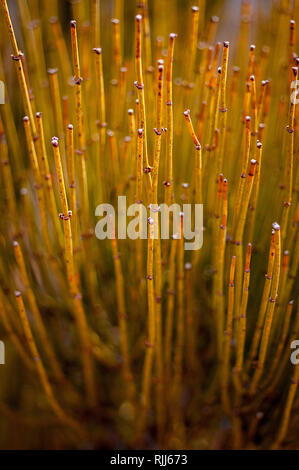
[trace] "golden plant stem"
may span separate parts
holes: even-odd
[[[293,103],[291,99],[289,113],[289,122],[287,128],[288,136],[289,134],[287,148],[288,152],[286,170],[286,199],[284,200],[283,207],[281,223],[281,228],[282,246],[284,247],[288,223],[290,209],[292,202],[293,184],[294,162],[294,131],[295,133],[294,124],[295,117],[296,99]],[[298,74],[298,68],[293,66],[293,75],[295,81]]]
[[[121,102],[119,101],[120,85],[120,72],[122,60],[121,55],[120,32],[120,21],[116,18],[112,18],[111,22],[113,26],[112,43],[113,54],[112,67],[112,82],[111,99],[112,103],[111,116],[110,120],[111,122],[111,127],[116,130],[118,119],[121,114],[120,109]]]
[[[64,134],[63,125],[63,118],[61,102],[61,98],[58,79],[58,68],[48,69],[49,80],[53,106],[54,110],[54,114],[56,127],[55,132],[57,132],[59,138],[63,138]]]
[[[216,297],[216,304],[217,326],[217,335],[219,358],[221,358],[222,347],[224,326],[224,296],[223,287],[224,267],[225,253],[226,237],[227,227],[228,205],[227,182],[226,178],[224,178],[222,188],[222,215],[221,224],[218,233],[219,237],[217,241],[217,262],[216,285],[216,289],[215,293]]]
[[[56,234],[58,238],[59,244],[61,244],[61,239],[62,235],[61,230],[57,216],[57,208],[53,186],[52,181],[52,177],[50,173],[49,166],[48,158],[46,149],[44,133],[43,124],[42,113],[36,113],[37,132],[38,138],[36,148],[37,146],[37,152],[38,162],[42,178],[44,181],[44,186],[45,200],[46,200]]]
[[[95,48],[99,43],[100,45],[100,0],[92,0],[91,12],[92,24],[92,44]]]
[[[6,311],[5,304],[3,300],[3,295],[0,290],[0,314],[1,320],[6,331],[8,336],[10,339],[24,364],[29,370],[33,369],[34,365],[31,358],[29,357],[27,352],[24,348],[21,340],[18,336],[14,331],[10,323],[9,318]]]
[[[65,41],[60,23],[56,17],[50,17],[50,23],[53,31],[55,44],[58,54],[59,59],[60,67],[62,71],[64,82],[68,84],[70,79],[72,75],[71,70],[71,66],[67,46]]]
[[[159,305],[155,305],[154,300],[153,262],[154,246],[156,246],[157,254],[155,259],[158,293],[161,289],[161,256],[159,248],[154,241],[155,233],[159,233],[158,216],[155,219],[149,218],[149,232],[147,262],[147,278],[148,300],[149,322],[149,346],[146,352],[143,380],[142,397],[143,414],[146,413],[149,405],[149,393],[151,376],[153,349],[155,344],[155,353],[160,375],[162,372],[162,357],[161,314]],[[155,147],[153,168],[152,189],[152,199],[151,206],[152,210],[156,210],[157,206],[158,178],[161,147],[161,140],[162,128],[161,124],[162,114],[162,95],[163,75],[164,67],[158,60],[157,102],[157,126],[155,129]],[[161,412],[160,403],[162,399],[163,390],[160,385],[157,390],[159,411]],[[163,413],[159,422],[159,435],[161,435],[164,424]],[[142,421],[138,431],[140,433],[144,424],[145,419],[142,414]],[[140,155],[141,145],[138,141],[138,161],[141,160]],[[140,178],[140,162],[137,171],[137,183]],[[144,134],[139,128],[138,133],[138,138]],[[157,309],[160,315],[157,319]],[[157,325],[160,329],[157,333]],[[137,22],[137,31],[138,29],[138,20]]]
[[[135,160],[137,135],[136,128],[136,121],[134,111],[131,107],[128,111],[128,116],[129,134],[126,139],[128,146],[128,156],[126,168],[126,174],[128,175],[130,188],[130,194],[134,189],[135,167]],[[134,202],[134,193],[130,195],[130,201]]]
[[[129,110],[128,108],[129,131],[129,135],[133,144],[133,148],[135,149],[136,139],[136,121],[134,113],[134,111],[131,107]]]
[[[213,54],[212,62],[208,69],[206,78],[205,89],[208,94],[208,92],[209,88],[214,89],[215,84],[216,80],[215,75],[220,53],[221,46],[221,42],[217,42],[215,46],[214,55]],[[206,101],[206,97],[204,97],[205,99]]]
[[[283,294],[285,291],[285,287],[287,282],[289,269],[290,255],[289,251],[287,250],[285,250],[283,254],[282,268],[280,286],[280,292],[282,302],[283,300]]]
[[[116,118],[116,129],[118,129],[122,127],[123,119],[124,115],[126,98],[127,88],[127,81],[128,67],[124,66],[120,68],[120,70],[119,89],[117,99],[117,103],[119,103],[120,104],[118,112]]]
[[[275,231],[274,239],[275,237],[275,254],[274,261],[273,278],[271,288],[271,292],[268,303],[267,308],[265,319],[264,327],[259,353],[257,365],[252,381],[250,385],[249,394],[254,395],[256,391],[259,381],[263,373],[265,360],[270,336],[271,328],[273,317],[274,309],[277,298],[280,274],[281,250],[281,245],[280,228],[278,224],[274,222],[273,227]]]
[[[257,159],[256,173],[253,186],[250,204],[249,209],[250,210],[248,220],[248,227],[247,231],[248,235],[248,239],[250,242],[253,241],[254,229],[255,224],[256,210],[258,202],[259,193],[260,185],[261,167],[262,163],[262,143],[258,141],[257,144],[257,156],[256,161]]]
[[[68,283],[69,285],[70,293],[74,301],[74,311],[81,343],[82,353],[83,370],[87,396],[90,404],[94,405],[96,400],[95,389],[93,366],[91,355],[91,349],[87,323],[82,302],[81,294],[77,290],[77,286],[74,269],[73,250],[72,232],[70,219],[72,214],[68,208],[68,203],[66,194],[59,147],[59,143],[57,138],[53,138],[52,143],[55,161],[61,203],[63,212],[59,215],[63,221],[65,240],[65,257]]]
[[[123,276],[120,259],[120,255],[118,251],[117,239],[115,237],[115,232],[113,224],[111,219],[110,223],[112,226],[112,236],[111,241],[113,258],[116,280],[117,303],[118,307],[118,318],[120,330],[121,342],[121,348],[123,359],[124,378],[127,389],[127,397],[133,404],[135,397],[135,387],[130,362],[130,356],[129,349],[127,319],[125,303],[124,281]]]
[[[263,395],[269,393],[273,393],[273,392],[277,386],[281,377],[285,371],[286,366],[290,359],[290,351],[288,347],[286,351],[285,349],[284,355],[280,362],[279,367],[280,368],[276,369],[275,375],[272,380],[270,385],[268,386]],[[297,311],[293,326],[292,325],[292,330],[290,338],[289,343],[290,344],[295,340],[298,338],[299,321],[299,309],[297,306]]]
[[[258,118],[257,113],[256,91],[256,86],[255,77],[256,76],[252,75],[250,77],[251,85],[250,90],[251,88],[251,105],[252,125],[252,136],[255,136],[257,133]]]
[[[299,265],[299,250],[298,252],[299,244],[299,233],[297,229],[297,234],[296,239],[293,250],[293,256],[291,264],[290,262],[290,267],[288,277],[288,281],[286,284],[283,299],[284,304],[290,297],[294,283],[296,279],[296,275]]]
[[[213,244],[216,248],[212,254],[212,263],[215,275],[216,273],[217,275],[218,267],[219,246],[220,228],[219,220],[221,216],[222,203],[223,181],[223,176],[224,175],[220,174],[217,181],[218,188],[217,189],[215,210],[214,214],[213,223]],[[216,310],[217,304],[217,278],[214,274],[213,291],[213,309]],[[217,341],[218,353],[219,358],[222,352],[220,346],[221,339],[220,338],[220,324],[217,319],[218,327],[217,325],[218,339]]]
[[[136,99],[136,124],[137,122],[136,128],[139,129],[141,124],[140,107],[139,99]]]
[[[155,274],[155,297],[156,303],[155,307],[156,329],[156,336],[155,351],[157,374],[158,383],[157,388],[157,411],[158,431],[159,441],[161,442],[164,430],[165,420],[163,393],[163,386],[162,382],[164,369],[163,364],[162,333],[161,305],[162,295],[161,251],[160,232],[158,213],[154,212],[154,219],[155,229],[157,233],[157,238],[154,242],[154,246],[155,256],[154,260]],[[159,59],[157,65],[158,70],[157,75],[157,91],[156,116],[155,141],[154,157],[152,175],[152,186],[151,211],[158,211],[158,190],[159,174],[161,147],[161,139],[163,130],[162,125],[163,84],[164,72],[164,66]]]
[[[156,280],[155,285],[155,298],[156,306],[155,304],[156,324],[156,349],[155,356],[156,354],[157,386],[156,400],[157,412],[158,441],[162,443],[165,430],[165,410],[164,387],[164,378],[165,376],[163,347],[162,336],[162,304],[161,306],[162,298],[162,274],[161,251],[160,233],[158,233],[158,238],[155,242],[155,247],[154,249],[156,254],[155,259],[155,276]]]
[[[78,238],[77,215],[77,206],[76,183],[75,169],[74,154],[74,148],[73,127],[70,123],[67,128],[67,162],[69,182],[70,204],[70,209],[72,213],[71,223],[74,249],[75,254],[78,250]]]
[[[203,101],[199,117],[197,135],[200,142],[203,136],[203,132],[205,125],[205,118],[207,110],[207,102],[205,101]]]
[[[220,103],[219,110],[220,114],[219,119],[219,148],[217,152],[217,169],[216,174],[218,175],[223,169],[223,161],[226,131],[227,108],[226,99],[227,73],[228,62],[229,48],[229,42],[225,41],[223,44],[223,49],[221,69],[220,94]]]
[[[246,116],[245,121],[245,126],[244,147],[243,156],[242,160],[241,173],[236,197],[234,215],[232,227],[233,227],[233,236],[235,241],[238,220],[239,220],[240,209],[243,195],[246,177],[246,172],[248,167],[250,152],[250,123],[251,119],[250,116]]]
[[[294,301],[290,300],[288,304],[284,318],[282,330],[281,337],[279,337],[279,342],[269,371],[265,381],[265,386],[263,383],[263,387],[267,387],[271,382],[275,373],[276,373],[278,364],[281,357],[283,351],[286,345],[287,336],[289,332],[289,328],[291,317]]]
[[[189,83],[193,82],[196,54],[198,39],[199,17],[199,8],[196,6],[192,6],[191,11],[192,14],[191,17],[190,40],[189,41],[190,46],[188,57],[189,57],[189,61],[188,66],[187,75]]]
[[[90,52],[90,33],[91,29],[89,21],[82,23],[82,43],[81,47],[82,55],[82,77],[87,80],[89,80],[90,76],[90,61],[91,57]],[[90,82],[87,82],[86,88],[89,89],[89,86]],[[90,108],[90,113],[92,113],[92,111]]]
[[[135,200],[137,204],[142,204],[143,196],[143,153],[144,147],[143,138],[144,134],[143,129],[138,129],[137,142],[137,152],[136,185],[136,191]],[[136,253],[137,275],[140,283],[140,281],[143,275],[143,268],[142,245],[142,240],[138,238],[137,242]],[[139,224],[139,231],[142,232],[142,216],[140,211]]]
[[[68,124],[67,129],[67,168],[69,184],[70,204],[70,210],[73,212],[76,208],[76,196],[75,173],[74,150],[74,132],[72,124]]]
[[[251,87],[250,78],[253,73],[253,69],[255,57],[255,45],[251,45],[250,47],[248,59],[246,75],[245,84],[245,91],[243,105],[243,122],[245,118],[245,116],[249,114],[249,110],[251,91]]]
[[[9,12],[6,0],[1,0],[1,3],[3,8],[5,19],[7,26],[11,44],[12,45],[13,53],[16,56],[20,55],[19,54],[19,49],[17,44],[15,35],[14,31]]]
[[[45,55],[43,47],[42,33],[42,29],[41,22],[32,20],[29,24],[29,34],[28,38],[30,46],[30,58],[34,57],[35,67],[36,72],[37,82],[40,87],[43,87],[46,79],[46,72]],[[35,99],[32,93],[31,100],[32,101]],[[43,92],[41,92],[41,99],[43,99]],[[29,88],[30,91],[30,85]]]
[[[64,134],[66,137],[67,133],[67,127],[70,121],[69,114],[69,98],[67,95],[63,95],[62,98],[62,110],[63,124]],[[67,148],[67,144],[66,142],[66,146]]]
[[[174,237],[171,243],[169,262],[168,288],[167,291],[168,296],[167,299],[167,309],[166,318],[165,335],[164,358],[164,365],[167,378],[169,379],[171,375],[171,362],[172,354],[173,332],[173,315],[174,311],[175,281],[175,274],[177,242]]]
[[[153,265],[154,245],[154,221],[150,218],[148,221],[149,227],[148,231],[147,254],[147,289],[148,311],[148,338],[146,344],[145,358],[142,377],[141,400],[141,413],[137,425],[136,440],[141,440],[147,418],[147,414],[150,402],[151,377],[152,375],[152,364],[154,356],[154,352],[156,337],[156,323],[155,310],[154,287]]]
[[[166,145],[166,178],[164,182],[165,190],[165,202],[169,207],[174,198],[173,187],[173,119],[173,89],[172,85],[173,75],[173,62],[175,39],[178,36],[174,33],[171,33],[169,37],[168,55],[167,59],[166,82],[166,98],[167,120]]]
[[[222,70],[221,67],[218,67],[217,72],[216,88],[213,93],[210,100],[210,106],[209,104],[210,110],[209,114],[210,116],[210,123],[209,127],[208,144],[207,149],[210,153],[214,148],[213,147],[213,141],[216,128],[217,128],[219,112],[220,94],[220,88],[221,74]]]
[[[239,312],[241,301],[242,280],[243,264],[243,255],[242,251],[244,229],[253,185],[255,175],[256,161],[257,160],[251,159],[249,171],[246,181],[240,208],[240,212],[236,230],[235,245],[235,253],[237,257],[236,276],[236,312]]]
[[[227,312],[226,329],[224,333],[223,353],[223,357],[221,367],[221,400],[223,405],[226,412],[229,412],[230,408],[230,401],[228,393],[228,389],[230,364],[230,352],[232,332],[233,319],[234,305],[234,281],[236,261],[236,256],[233,256],[231,261],[230,272],[229,284],[228,289],[228,303]]]
[[[262,123],[262,114],[265,96],[266,89],[269,82],[269,80],[264,80],[261,82],[260,93],[259,98],[257,104],[257,121],[259,125]]]
[[[176,408],[173,412],[173,419],[174,429],[178,428],[177,432],[179,436],[184,432],[184,428],[181,404],[182,385],[183,385],[182,381],[183,363],[184,355],[185,333],[184,290],[184,244],[183,221],[183,215],[181,215],[181,220],[180,237],[178,241],[177,254],[177,290],[178,294],[177,301],[177,317],[176,340],[174,355],[173,401],[172,404],[176,406]]]
[[[143,30],[144,42],[145,46],[144,48],[145,66],[145,70],[150,73],[152,66],[152,59],[151,40],[150,25],[148,13],[148,0],[144,0],[143,3],[142,13],[143,19]]]
[[[158,71],[157,94],[157,116],[156,123],[157,127],[154,129],[155,135],[155,146],[153,167],[152,174],[152,204],[157,206],[158,200],[158,187],[159,167],[160,163],[161,143],[161,138],[163,130],[162,127],[162,113],[163,91],[163,79],[164,65],[158,62]]]
[[[17,290],[15,294],[17,302],[18,310],[21,322],[24,328],[25,338],[31,353],[34,362],[35,362],[40,380],[45,393],[49,401],[50,406],[59,420],[64,424],[69,427],[74,431],[82,438],[86,439],[86,434],[82,427],[82,423],[78,423],[72,418],[67,415],[58,403],[55,397],[40,356],[36,346],[28,320],[25,309],[21,293]]]
[[[112,180],[112,184],[116,186],[117,188],[117,183],[119,179],[120,168],[119,167],[119,163],[118,148],[115,134],[113,131],[109,130],[107,132],[109,145],[110,147],[111,155],[111,159],[112,175],[111,173]]]
[[[34,109],[35,104],[34,103],[34,98],[32,90],[30,86],[29,79],[29,77],[24,54],[20,51],[19,55],[22,65],[24,72],[25,80],[28,91],[29,97],[31,103],[33,115],[35,110]],[[12,59],[14,58],[13,56]]]
[[[113,18],[111,21],[113,25],[113,55],[114,75],[114,79],[118,79],[122,61],[121,53],[120,32],[120,23],[119,19]]]
[[[30,100],[29,93],[25,77],[23,65],[21,59],[20,52],[16,40],[14,31],[9,12],[6,0],[0,0],[3,8],[5,20],[8,29],[10,40],[12,47],[13,51],[13,55],[12,57],[16,64],[17,73],[19,81],[25,112],[29,117],[32,128],[33,134],[35,137],[36,133],[36,129],[33,112]]]
[[[136,68],[137,81],[135,83],[138,93],[138,98],[140,109],[140,124],[138,124],[138,128],[143,129],[144,135],[144,159],[145,169],[149,169],[149,164],[147,142],[146,116],[145,104],[144,87],[142,67],[142,59],[141,52],[142,48],[141,46],[142,42],[141,37],[141,29],[142,19],[141,15],[136,15],[136,28],[135,32],[136,46],[136,56],[135,54],[136,62],[135,66]],[[152,187],[152,181],[150,171],[148,171],[148,178],[147,178],[150,189]]]
[[[231,82],[230,97],[230,101],[232,104],[232,115],[234,115],[238,108],[238,92],[240,85],[240,69],[238,66],[234,66],[233,69],[233,74]],[[235,128],[235,124],[234,126],[233,123],[230,126],[231,130]]]
[[[298,386],[299,380],[299,366],[295,364],[294,368],[293,377],[292,377],[286,402],[281,421],[275,441],[271,447],[271,449],[277,449],[280,445],[285,437],[287,432],[291,413],[292,408]]]
[[[78,46],[77,32],[76,21],[72,20],[71,23],[71,33],[72,51],[75,87],[76,126],[77,140],[77,153],[79,156],[79,162],[80,192],[81,214],[83,234],[87,236],[89,221],[89,204],[86,165],[85,146],[85,138],[83,116],[82,91],[81,86],[82,80],[80,72],[80,64]]]
[[[201,204],[203,200],[202,199],[202,162],[201,149],[201,145],[195,133],[194,129],[190,115],[190,110],[186,110],[184,114],[190,134],[195,146],[196,151],[195,168],[195,204]]]
[[[14,232],[13,237],[19,232],[19,224],[17,212],[17,206],[14,188],[13,179],[10,162],[8,158],[8,150],[6,141],[4,133],[0,137],[0,146],[1,162],[3,170],[3,178],[5,187],[6,197],[10,219]]]
[[[297,230],[299,222],[299,201],[298,201],[294,216],[293,222],[291,226],[290,233],[288,241],[288,248],[290,251],[293,250],[293,247]]]
[[[21,152],[20,140],[18,135],[12,113],[12,109],[9,102],[7,102],[0,107],[2,111],[1,116],[3,120],[3,124],[7,131],[6,138],[7,136],[7,142],[11,150],[11,154],[10,161],[14,161],[15,170],[17,174],[20,174],[20,166],[21,162],[20,162],[18,157]],[[0,72],[1,70],[1,56],[0,58]]]
[[[198,318],[195,318],[193,310],[192,299],[193,292],[192,285],[192,281],[193,273],[192,269],[193,267],[191,263],[185,263],[184,267],[186,274],[186,362],[190,371],[193,372],[197,369],[196,358],[196,340],[195,331],[198,324]]]
[[[250,349],[248,356],[248,360],[246,366],[246,371],[252,363],[256,356],[261,335],[263,327],[266,310],[272,281],[273,268],[274,266],[275,249],[274,230],[272,230],[271,240],[270,247],[268,263],[267,272],[265,276],[265,282],[261,301],[259,311],[258,317]]]
[[[250,278],[250,265],[252,245],[249,243],[247,246],[246,258],[244,274],[243,283],[242,301],[241,302],[240,315],[237,319],[238,325],[237,324],[238,332],[238,339],[236,353],[236,362],[234,370],[234,382],[238,393],[242,393],[242,387],[240,381],[240,376],[243,370],[244,356],[245,343],[246,335],[247,313],[247,308],[249,288]]]
[[[289,82],[289,86],[292,80],[292,66],[294,62],[294,50],[296,42],[296,23],[294,20],[290,20],[290,24],[289,43],[289,66],[288,71],[289,69],[289,77],[288,75]]]
[[[209,121],[207,147],[206,145],[207,154],[204,163],[204,179],[208,179],[208,173],[211,171],[217,171],[217,166],[215,161],[215,155],[218,147],[217,143],[218,143],[219,132],[218,125],[219,114],[220,92],[221,71],[221,67],[218,67],[217,72],[216,90],[212,97],[210,101]],[[210,185],[205,193],[208,201],[214,201],[211,205],[213,207],[215,203],[215,198],[217,194],[217,188],[213,188],[213,185]],[[219,172],[216,176],[216,185],[218,185],[218,180]]]
[[[34,178],[36,193],[37,191],[38,202],[41,220],[42,233],[47,250],[50,256],[51,250],[51,245],[49,237],[47,220],[46,213],[44,196],[42,184],[38,162],[34,144],[31,131],[30,122],[29,118],[26,115],[23,119],[26,136],[27,144]]]
[[[211,43],[210,42],[209,37],[211,32],[213,36],[213,30],[215,25],[214,18],[216,17],[212,17],[210,23],[210,30],[209,32],[208,30],[206,47],[204,49],[203,54],[199,67],[197,71],[197,79],[198,85],[196,83],[196,87],[198,86],[199,92],[199,96],[198,100],[200,104],[203,100],[205,89],[206,78],[209,74],[209,68],[212,51],[212,47],[207,45]]]
[[[42,344],[44,348],[49,361],[50,366],[56,379],[60,383],[65,383],[66,381],[56,357],[52,347],[49,341],[47,332],[38,307],[33,291],[31,287],[22,251],[18,241],[13,242],[15,256],[17,261],[18,266],[21,274],[21,278],[24,285],[26,294],[36,325],[36,329],[40,338]]]

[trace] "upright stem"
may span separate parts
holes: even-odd
[[[52,144],[54,155],[61,203],[63,212],[59,216],[63,222],[65,238],[65,257],[68,282],[71,296],[74,300],[75,307],[74,311],[80,338],[85,384],[88,398],[90,405],[94,405],[96,399],[93,366],[91,355],[91,351],[88,327],[83,307],[81,294],[78,292],[74,269],[73,248],[71,222],[70,220],[73,212],[69,211],[65,188],[64,179],[62,168],[58,139],[55,136],[52,140]]]

